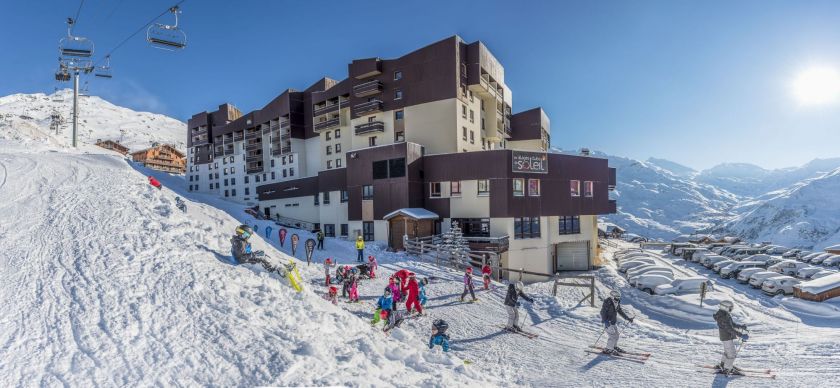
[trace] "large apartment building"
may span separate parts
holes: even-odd
[[[445,232],[453,221],[458,221],[474,248],[500,251],[504,266],[542,272],[590,268],[594,262],[597,243],[596,215],[616,212],[608,193],[615,185],[615,173],[605,159],[550,153],[550,120],[540,107],[512,114],[512,95],[504,80],[504,68],[481,42],[467,43],[456,35],[394,59],[367,58],[350,62],[347,77],[339,82],[325,77],[303,91],[287,90],[261,109],[245,114],[226,103],[215,111],[196,114],[189,121],[188,182],[190,190],[217,194],[242,203],[258,206],[269,217],[320,227],[328,236],[387,241],[391,248],[401,249],[403,236],[415,237]]]

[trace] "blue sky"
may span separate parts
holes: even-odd
[[[303,88],[324,75],[343,79],[351,59],[375,56],[394,57],[457,33],[467,41],[483,40],[506,68],[506,82],[513,92],[515,112],[541,105],[551,117],[553,146],[566,149],[588,147],[612,154],[644,159],[650,156],[665,158],[700,169],[724,162],[748,162],[771,168],[802,164],[816,157],[840,156],[840,104],[801,106],[790,91],[793,77],[813,65],[840,68],[840,2],[750,1],[562,1],[531,2],[455,1],[229,1],[189,0],[183,4],[182,26],[188,35],[188,48],[176,54],[147,47],[140,34],[115,52],[112,60],[115,76],[112,81],[90,80],[90,92],[131,108],[164,113],[183,120],[196,112],[214,109],[219,103],[230,102],[247,111],[261,107],[285,88]],[[0,95],[22,92],[51,92],[57,84],[54,80],[58,40],[64,33],[64,19],[76,13],[78,0],[4,1],[4,23],[0,25],[5,52]],[[86,0],[76,32],[93,38],[101,55],[176,0]]]

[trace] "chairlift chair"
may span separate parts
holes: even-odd
[[[67,36],[61,39],[59,43],[59,48],[61,56],[66,57],[81,57],[85,58],[93,56],[94,46],[93,42],[86,38],[78,36],[74,36],[72,33],[72,29],[75,22],[72,18],[68,18],[67,22],[68,26],[67,32]]]
[[[110,79],[112,78],[112,73],[110,65],[110,55],[105,57],[105,63],[101,66],[96,67],[96,69],[94,73],[95,77]]]
[[[178,15],[180,12],[179,6],[174,6],[169,11],[175,16],[175,23],[171,25],[160,23],[156,23],[150,26],[147,30],[147,40],[153,47],[165,50],[172,51],[182,49],[186,46],[186,34],[178,28]]]

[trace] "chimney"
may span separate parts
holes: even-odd
[[[580,153],[581,156],[589,156],[590,154],[590,150],[587,148],[581,148]]]

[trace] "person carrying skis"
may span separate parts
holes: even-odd
[[[324,248],[324,236],[325,238],[323,231],[319,229],[316,234],[317,244],[317,249],[319,250],[323,250]]]
[[[748,341],[749,335],[743,332],[747,330],[747,326],[734,323],[731,315],[734,305],[733,301],[725,300],[720,302],[719,309],[713,316],[718,326],[719,332],[719,338],[723,345],[723,353],[721,361],[716,367],[720,372],[729,375],[736,375],[743,374],[740,369],[734,366],[734,363],[737,353],[734,341],[737,338],[741,338],[742,342]]]
[[[376,324],[382,319],[387,319],[389,314],[392,310],[393,304],[393,300],[390,288],[385,288],[383,295],[377,301],[376,308],[372,322],[372,324]]]
[[[423,278],[419,283],[419,301],[421,306],[425,307],[427,300],[425,288],[429,281],[428,278]]]
[[[431,335],[429,343],[429,348],[433,349],[435,345],[441,345],[444,352],[449,352],[449,340],[450,338],[446,331],[448,328],[448,324],[441,319],[436,319],[432,324]]]
[[[475,296],[474,291],[472,276],[472,267],[468,266],[465,271],[463,279],[464,285],[464,290],[460,298],[461,303],[469,292],[472,298],[472,302],[475,302],[477,300]]]
[[[148,176],[149,183],[154,187],[158,188],[159,190],[162,189],[162,184],[156,179],[152,176]]]
[[[481,271],[482,273],[484,290],[488,290],[491,282],[492,269],[489,263],[485,263]]]
[[[391,290],[392,299],[393,301],[393,305],[392,310],[396,310],[396,306],[401,297],[400,288],[396,283],[396,279],[393,276],[389,278],[389,283],[387,287]]]
[[[333,286],[329,286],[328,293],[324,295],[324,299],[331,302],[332,304],[337,305],[337,287]]]
[[[262,265],[264,269],[270,272],[276,272],[282,276],[286,276],[286,272],[282,266],[278,267],[273,266],[265,259],[265,255],[263,251],[252,251],[251,246],[248,240],[254,233],[251,227],[247,225],[240,225],[235,229],[235,234],[231,239],[231,253],[237,263],[242,264],[249,263]]]
[[[392,310],[388,315],[388,319],[386,327],[382,330],[386,333],[395,328],[400,327],[402,323],[405,319],[407,315],[407,311]]]
[[[356,241],[355,243],[355,247],[357,251],[358,256],[357,257],[357,261],[359,262],[363,262],[365,243],[362,236],[358,236]]]
[[[331,258],[326,258],[324,262],[325,278],[325,285],[330,287],[331,283],[330,268],[336,265],[333,263]]]
[[[359,303],[358,288],[358,280],[357,269],[353,268],[348,279],[349,280],[348,293],[348,301],[352,303]]]
[[[409,271],[405,269],[401,269],[394,274],[395,277],[400,279],[400,283],[399,285],[401,290],[404,290],[406,286],[408,279],[410,271]],[[403,291],[403,295],[405,295],[404,293]]]
[[[604,300],[600,313],[601,320],[605,328],[605,331],[608,335],[608,339],[607,344],[602,353],[609,354],[621,353],[624,351],[617,346],[619,338],[619,331],[617,325],[617,314],[632,323],[634,318],[627,315],[620,306],[621,293],[617,290],[611,290],[610,297]]]
[[[378,264],[374,256],[370,255],[369,257],[368,255],[368,261],[370,269],[370,278],[374,278],[376,277],[375,272],[378,268]]]
[[[518,300],[521,297],[531,303],[535,301],[523,292],[524,285],[520,280],[514,284],[509,285],[504,304],[508,314],[508,322],[506,329],[510,331],[522,331],[521,327],[519,325],[519,315],[518,308],[520,304]]]
[[[417,310],[418,314],[422,315],[423,313],[421,304],[419,300],[419,286],[414,273],[409,273],[409,279],[406,286],[402,291],[407,293],[406,310],[411,314],[413,306]]]

